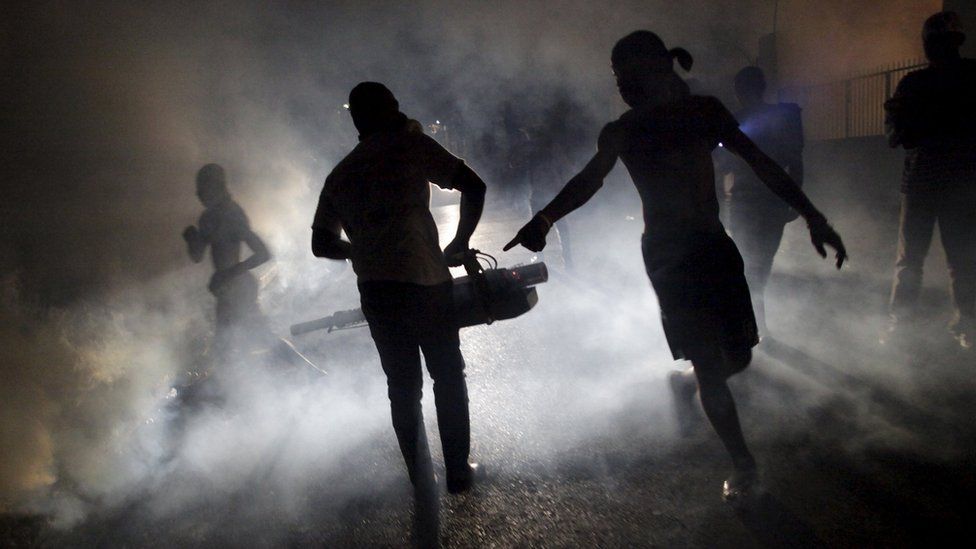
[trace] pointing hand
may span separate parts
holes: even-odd
[[[516,235],[502,250],[507,251],[519,244],[534,252],[538,252],[543,250],[546,244],[546,236],[550,229],[550,224],[540,214],[536,214],[531,220],[520,229]]]

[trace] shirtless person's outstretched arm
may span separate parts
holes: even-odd
[[[786,171],[761,150],[753,141],[740,130],[737,130],[724,140],[724,147],[739,156],[748,163],[763,183],[772,191],[800,214],[807,222],[813,245],[822,258],[827,256],[825,245],[829,246],[835,250],[836,264],[838,270],[847,258],[846,250],[840,237],[827,222],[825,216],[820,213]]]
[[[613,168],[618,158],[618,148],[612,136],[611,125],[604,127],[598,140],[597,152],[581,171],[567,182],[563,188],[552,201],[532,218],[502,250],[507,251],[519,244],[534,252],[540,252],[546,245],[546,236],[553,224],[564,216],[585,204],[602,186],[605,178]]]
[[[826,257],[825,245],[836,250],[836,264],[839,269],[847,257],[846,250],[841,239],[786,171],[759,149],[750,138],[737,129],[724,143],[727,149],[745,160],[764,183],[777,195],[806,219],[810,230],[812,243],[821,257]],[[545,237],[553,223],[584,204],[600,189],[606,176],[615,164],[618,154],[609,125],[601,133],[596,154],[578,175],[571,179],[554,199],[519,231],[514,239],[504,247],[505,252],[520,243],[531,251],[541,251],[546,245]]]

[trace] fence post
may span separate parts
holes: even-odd
[[[845,103],[844,115],[845,123],[845,132],[844,137],[849,139],[851,130],[851,90],[851,80],[849,79],[844,81]]]

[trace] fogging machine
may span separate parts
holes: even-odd
[[[455,316],[459,328],[491,323],[497,320],[504,320],[518,317],[533,308],[538,301],[538,295],[535,286],[548,281],[548,270],[543,262],[500,269],[494,258],[477,250],[470,250],[464,253],[462,263],[467,275],[453,279],[453,296]],[[336,312],[323,318],[291,325],[290,332],[293,336],[324,329],[329,331],[366,326],[366,320],[361,308]],[[490,267],[485,268],[483,261]]]

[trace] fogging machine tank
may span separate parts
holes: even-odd
[[[463,265],[468,275],[453,279],[453,296],[455,316],[459,328],[491,323],[497,320],[504,320],[518,317],[533,308],[539,300],[535,286],[548,281],[548,270],[543,262],[506,268],[483,269],[478,259],[479,252],[472,250],[465,254]],[[364,326],[367,322],[360,308],[338,312],[323,318],[292,325],[289,331],[293,336],[324,329],[329,331]]]

